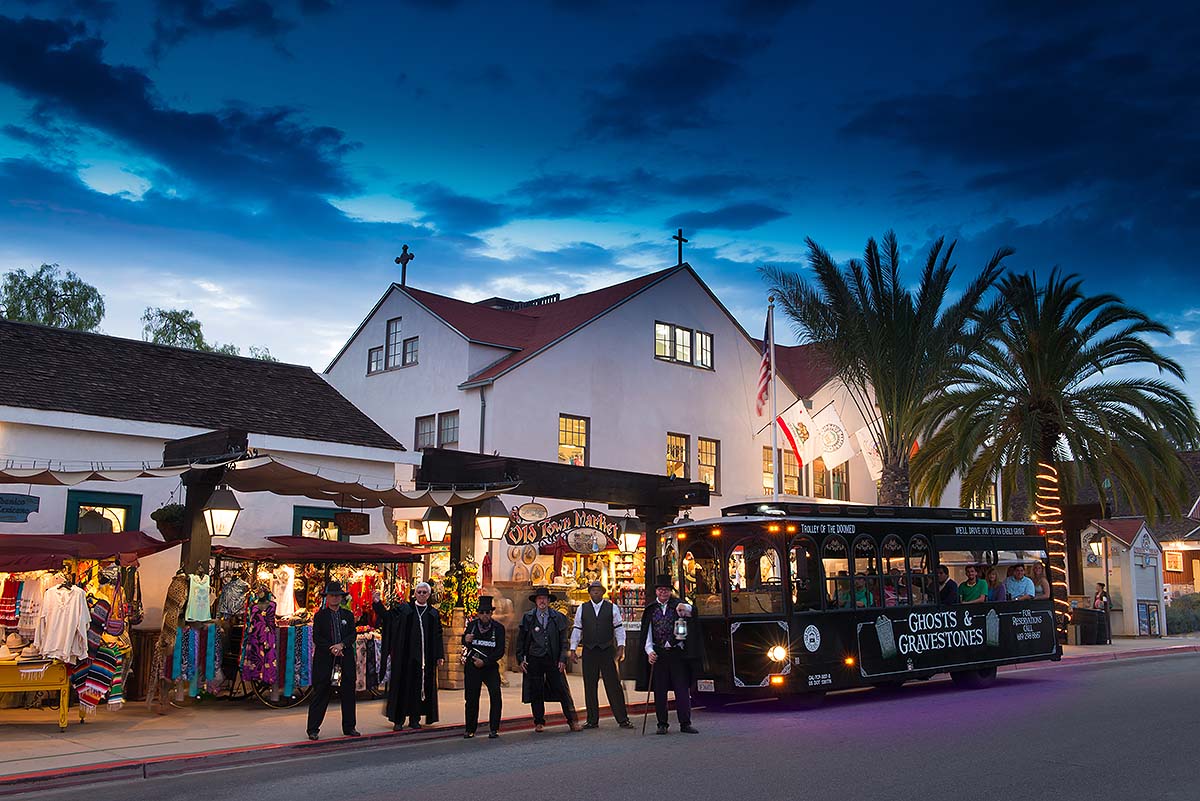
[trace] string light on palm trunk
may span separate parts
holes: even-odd
[[[1035,520],[1045,528],[1050,558],[1050,577],[1055,610],[1061,621],[1070,620],[1070,609],[1067,597],[1066,545],[1058,470],[1054,465],[1044,462],[1038,462]]]

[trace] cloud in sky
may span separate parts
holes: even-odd
[[[667,222],[667,227],[701,230],[712,229],[735,230],[748,230],[788,216],[788,211],[758,203],[738,203],[721,207],[711,211],[690,211],[671,217]]]

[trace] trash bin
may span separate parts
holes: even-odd
[[[1073,614],[1073,621],[1079,626],[1078,639],[1078,645],[1095,645],[1102,642],[1097,632],[1097,622],[1098,615],[1094,610],[1086,609],[1077,609]]]

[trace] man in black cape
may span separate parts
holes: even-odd
[[[657,734],[664,735],[668,733],[668,692],[674,692],[680,732],[694,734],[699,733],[691,724],[691,706],[690,691],[694,675],[702,660],[702,641],[698,623],[691,617],[692,605],[682,602],[673,594],[671,576],[661,573],[655,580],[655,599],[645,608],[641,621],[643,647],[639,649],[639,667],[636,689],[643,692],[654,689]],[[675,622],[682,617],[687,619],[687,637],[682,640],[676,639]]]
[[[523,675],[522,688],[522,703],[531,704],[536,732],[543,731],[545,723],[545,701],[559,701],[571,731],[580,731],[580,726],[565,676],[568,654],[570,624],[565,615],[549,607],[549,603],[557,599],[546,587],[538,587],[529,599],[536,605],[522,617],[517,636],[517,655]]]
[[[431,589],[429,584],[422,582],[414,588],[414,602],[394,605],[386,610],[376,593],[374,608],[382,623],[383,670],[391,669],[385,712],[395,731],[401,730],[407,720],[411,729],[421,728],[420,718],[424,714],[426,726],[438,721],[437,686],[437,668],[444,663],[443,633],[438,611],[430,602]]]

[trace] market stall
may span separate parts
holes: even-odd
[[[357,620],[358,691],[371,692],[381,683],[381,636],[372,606],[373,594],[379,592],[385,603],[407,598],[413,581],[412,566],[428,555],[425,549],[389,544],[359,544],[310,538],[281,536],[268,538],[272,545],[253,548],[215,546],[211,570],[203,575],[178,574],[168,591],[164,608],[174,610],[174,634],[169,619],[165,619],[154,676],[166,680],[178,701],[187,696],[243,697],[252,694],[268,706],[288,707],[304,701],[311,685],[312,635],[311,620],[321,603],[321,593],[326,581],[340,581],[349,593],[345,601]]]
[[[124,702],[123,688],[133,662],[129,628],[140,621],[141,607],[137,559],[172,547],[139,531],[97,534],[0,535],[0,690],[7,705],[40,706],[43,701],[58,705],[60,729],[66,729],[69,695],[78,699],[80,720],[104,707],[118,710]]]

